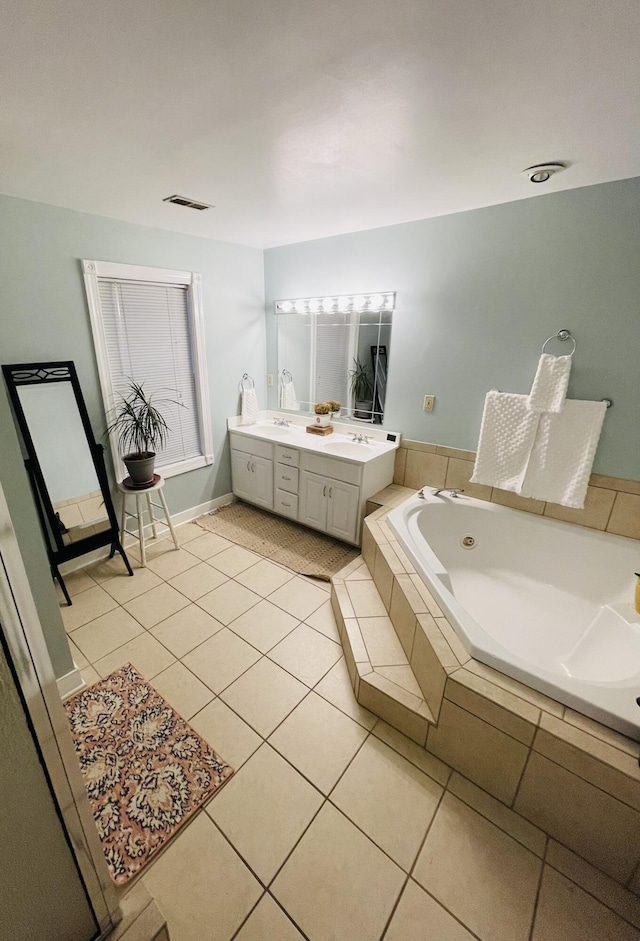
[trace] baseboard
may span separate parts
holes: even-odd
[[[59,695],[63,701],[74,693],[84,688],[85,684],[80,671],[74,664],[74,669],[56,680]]]
[[[176,527],[183,525],[222,506],[232,503],[236,499],[233,493],[228,493],[176,514],[171,515],[172,524]],[[83,555],[60,566],[60,571],[63,576],[97,562],[101,561],[109,556],[110,548],[107,546]],[[123,544],[125,549],[136,545],[138,541],[136,537],[126,534]],[[145,525],[145,538],[150,539],[152,534],[151,525]]]

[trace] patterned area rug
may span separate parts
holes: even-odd
[[[213,532],[266,558],[281,564],[298,573],[326,581],[360,554],[359,549],[325,535],[241,502],[234,502],[194,521],[205,530]]]
[[[111,876],[116,884],[122,885],[136,875],[175,834],[180,826],[233,774],[233,770],[216,753],[129,663],[102,680],[72,697],[64,703],[89,798]]]

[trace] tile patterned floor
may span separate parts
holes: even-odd
[[[74,659],[88,684],[130,660],[236,769],[236,774],[146,871],[144,881],[167,917],[172,941],[453,941],[640,941],[640,901],[357,704],[352,693],[329,600],[329,585],[311,581],[188,523],[179,529],[180,550],[165,540],[150,548],[148,567],[128,578],[117,560],[99,564],[67,578],[74,606],[61,608]],[[382,614],[372,606],[371,621]]]

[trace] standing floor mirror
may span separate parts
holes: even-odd
[[[2,369],[25,455],[25,461],[47,549],[52,576],[58,581],[68,605],[72,603],[59,568],[61,564],[110,545],[110,558],[119,553],[129,574],[133,573],[120,540],[119,529],[108,484],[102,444],[96,443],[73,361],[53,362],[2,365]]]

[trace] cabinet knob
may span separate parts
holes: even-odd
[[[332,487],[330,487],[329,490],[329,498],[333,497],[332,496]]]
[[[327,493],[327,487],[328,486],[324,485],[323,490],[323,497],[326,497]]]

